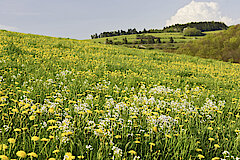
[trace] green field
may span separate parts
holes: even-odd
[[[0,159],[62,159],[69,160],[73,159],[102,160],[113,159],[122,160],[143,159],[141,160],[162,159],[218,159],[233,155],[235,160],[239,156],[240,144],[240,125],[239,121],[240,115],[239,93],[240,77],[240,65],[231,63],[163,52],[155,50],[145,50],[133,49],[121,46],[99,44],[91,41],[95,40],[82,41],[41,36],[4,31],[0,31]],[[165,36],[174,36],[172,35],[160,35]]]
[[[114,42],[123,42],[123,38],[127,38],[129,44],[123,44],[123,46],[133,48],[138,48],[138,47],[143,45],[147,49],[159,49],[163,50],[172,49],[176,49],[183,44],[187,42],[192,40],[196,40],[201,38],[205,36],[184,36],[183,33],[177,32],[179,33],[174,32],[176,33],[154,33],[140,34],[126,35],[110,37],[99,38],[95,39],[87,40],[92,42],[99,43],[103,44],[106,43],[106,39],[111,40]],[[161,43],[159,44],[138,44],[140,43],[140,39],[136,39],[137,35],[143,35],[147,36],[149,35],[160,38],[161,39]],[[216,31],[202,32],[207,35],[217,33],[222,32],[222,30],[218,31]],[[174,43],[170,44],[169,45],[169,40],[171,36],[174,40]]]

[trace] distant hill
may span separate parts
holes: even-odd
[[[177,51],[177,52],[181,54],[185,54],[194,56],[198,56],[204,58],[209,58],[226,61],[231,62],[240,63],[240,25],[236,25],[231,27],[227,30],[219,33],[208,35],[201,39],[196,41],[193,41],[186,43],[180,47]]]
[[[103,32],[99,34],[95,33],[96,34],[91,35],[91,39],[94,39],[107,37],[111,37],[125,35],[139,34],[154,33],[173,32],[183,32],[184,28],[195,28],[203,32],[208,31],[224,30],[228,28],[229,27],[225,24],[221,22],[217,22],[211,21],[213,22],[193,22],[185,24],[176,24],[171,26],[165,27],[162,29],[151,29],[147,30],[145,29],[142,31],[138,31],[134,28],[135,29],[128,29],[127,31],[121,30],[115,31]]]
[[[195,28],[203,32],[208,31],[223,30],[228,29],[228,26],[225,24],[221,22],[217,22],[211,21],[213,22],[193,22],[185,24],[176,24],[171,26],[165,27],[164,27],[163,31],[166,32],[184,32],[182,31],[186,28]]]

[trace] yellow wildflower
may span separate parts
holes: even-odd
[[[18,157],[22,158],[26,158],[27,155],[26,152],[22,151],[18,151],[16,154]]]
[[[36,141],[38,141],[40,138],[36,136],[33,136],[31,139],[31,140]]]
[[[16,132],[20,132],[22,130],[18,128],[17,128],[13,130]]]
[[[0,159],[3,160],[8,160],[8,157],[4,155],[0,155]]]
[[[204,156],[200,154],[199,153],[198,158],[201,159],[205,158],[205,156]]]
[[[79,159],[84,159],[84,156],[78,156]]]
[[[37,158],[38,156],[36,153],[32,152],[30,153],[29,153],[26,155]]]
[[[221,147],[217,144],[214,144],[214,146],[216,149]]]
[[[55,150],[51,153],[56,153],[60,152],[60,150]]]
[[[199,148],[196,149],[197,152],[201,152],[203,150]]]
[[[172,136],[170,135],[164,135],[168,138],[172,138]]]
[[[35,118],[35,116],[30,116],[29,118],[30,120],[34,120]]]
[[[46,138],[43,138],[40,140],[45,142],[50,140]]]
[[[127,152],[131,154],[133,155],[134,153],[136,156],[136,152],[134,150],[130,150],[130,151]]]
[[[115,138],[117,139],[121,138],[121,135],[116,135]]]
[[[158,131],[157,127],[153,127],[153,131],[157,133]]]
[[[66,152],[64,158],[65,156],[66,160],[70,160],[75,159],[75,156],[72,155],[72,153],[68,152],[67,153]]]
[[[17,141],[13,138],[9,138],[8,141],[9,143],[13,143],[13,144]]]
[[[209,130],[213,130],[213,128],[211,127],[206,128]]]

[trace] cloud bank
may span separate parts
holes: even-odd
[[[9,26],[3,25],[0,24],[0,29],[4,30],[13,31],[17,31],[18,29],[19,28]]]
[[[187,5],[182,8],[179,9],[176,14],[166,21],[166,26],[168,26],[176,24],[182,24],[190,22],[210,21],[220,21],[225,23],[228,25],[230,25],[235,24],[240,22],[240,19],[236,20],[233,20],[232,18],[224,16],[222,16],[222,14],[219,8],[218,3],[214,2],[200,2],[192,1]]]

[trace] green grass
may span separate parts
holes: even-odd
[[[239,156],[239,117],[239,103],[240,65],[188,56],[147,50],[132,49],[121,46],[106,45],[85,41],[70,40],[10,32],[0,32],[0,130],[0,158],[23,159],[27,153],[27,159],[48,159],[52,158],[59,159],[72,159],[97,159],[124,159],[128,160],[139,157],[143,159],[199,159],[203,157],[210,159],[215,157],[226,158],[221,152],[228,151],[233,156]]]
[[[156,37],[160,37],[163,42],[169,42],[169,38],[172,37],[173,37],[176,42],[184,42],[200,38],[202,38],[202,36],[192,36],[194,37],[185,36],[181,33],[147,33],[143,35],[151,35]],[[105,43],[106,39],[108,38],[110,40],[117,41],[121,41],[122,43],[122,39],[126,37],[127,38],[129,42],[134,42],[136,39],[136,34],[134,35],[126,35],[111,37],[107,37],[95,39],[86,40],[89,41],[90,41],[98,43]],[[208,35],[208,34],[212,34],[221,32],[223,31],[212,31],[208,32],[202,32],[204,33]],[[144,34],[140,34],[138,35],[142,35]],[[184,37],[185,39],[182,38]]]
[[[114,42],[123,42],[123,38],[127,38],[129,44],[122,44],[123,46],[133,48],[139,48],[139,46],[143,46],[147,48],[146,49],[158,49],[165,51],[169,50],[171,51],[175,50],[181,46],[185,43],[190,41],[200,39],[204,37],[205,36],[184,36],[183,33],[149,33],[145,34],[138,34],[147,36],[149,35],[160,38],[162,43],[160,44],[136,44],[136,42],[139,43],[140,41],[140,39],[136,39],[137,34],[131,35],[126,35],[110,37],[107,37],[95,39],[90,39],[86,41],[91,41],[91,42],[104,44],[106,41],[106,39],[111,40]],[[221,32],[223,31],[211,31],[209,32],[203,32],[207,35]],[[174,43],[170,44],[169,45],[170,37],[173,37],[174,41]]]

